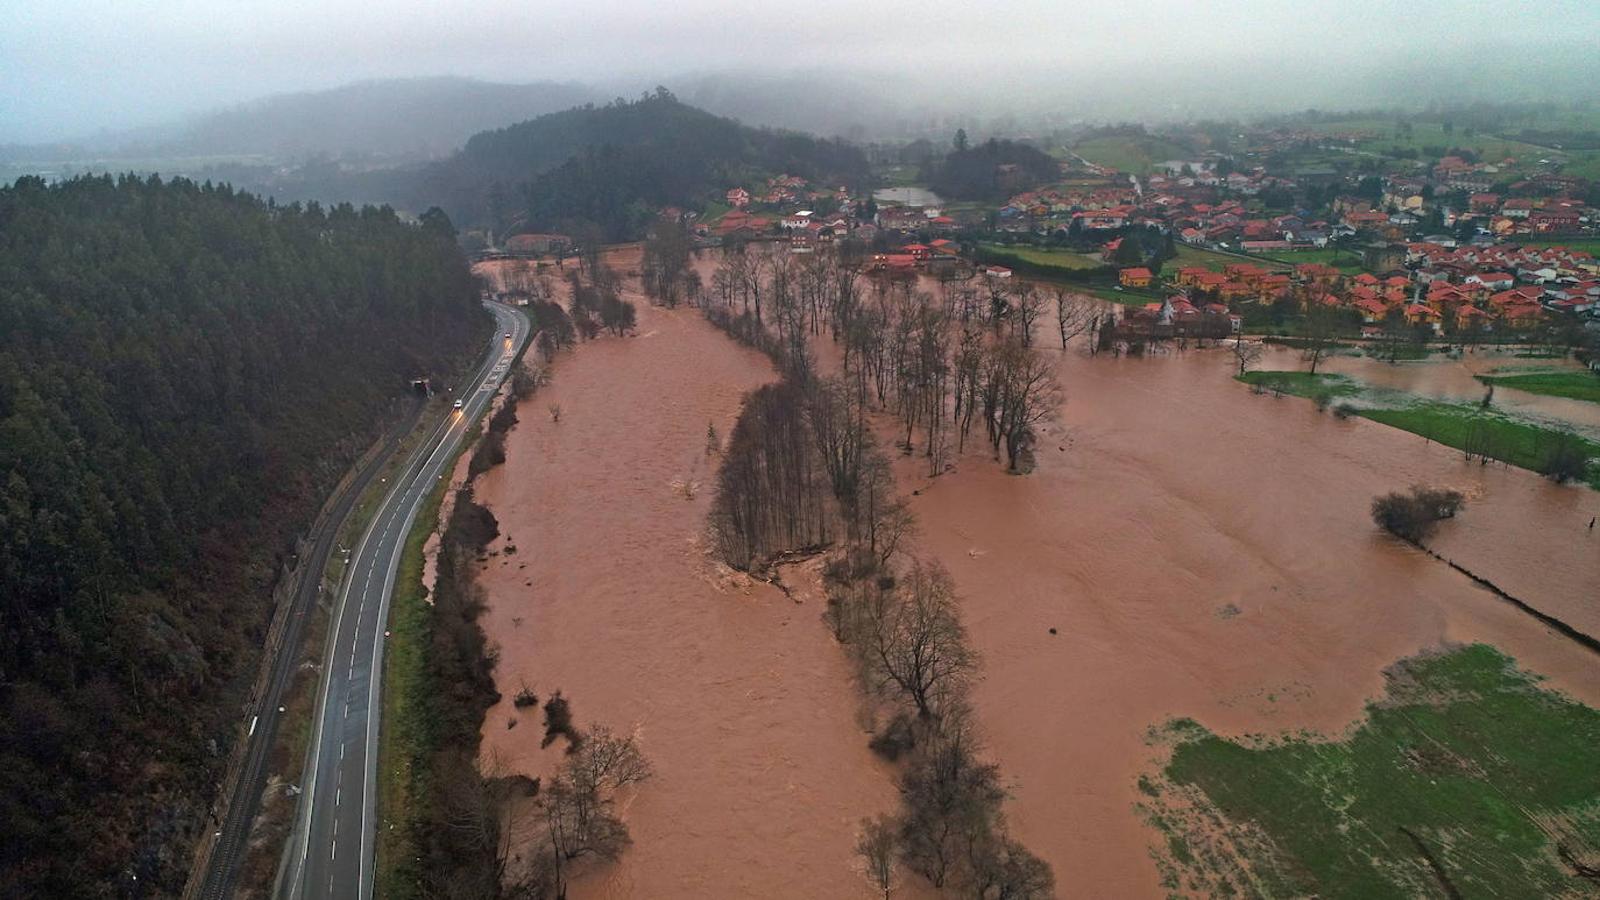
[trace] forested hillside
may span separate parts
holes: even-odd
[[[340,471],[377,435],[412,373],[451,371],[474,352],[488,327],[472,278],[441,215],[410,226],[385,209],[277,207],[225,187],[98,176],[51,186],[32,178],[0,190],[0,823],[0,897],[167,896],[178,891],[238,714],[238,704],[258,661],[271,581]]]
[[[504,225],[521,218],[538,229],[576,231],[595,226],[609,240],[638,238],[655,211],[666,204],[697,207],[733,186],[766,176],[787,173],[829,183],[863,184],[870,174],[864,154],[851,144],[785,131],[751,128],[682,103],[663,88],[638,100],[571,109],[474,136],[456,157],[425,170],[422,191],[460,219]]]

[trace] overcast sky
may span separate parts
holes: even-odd
[[[7,0],[0,30],[0,142],[54,140],[171,120],[175,117],[276,92],[331,87],[359,79],[454,74],[503,81],[557,80],[667,82],[678,73],[732,68],[839,66],[926,75],[945,71],[988,74],[999,91],[1009,76],[1048,66],[1115,79],[1119,70],[1180,77],[1197,64],[1282,62],[1294,77],[1315,78],[1330,68],[1410,60],[1470,71],[1487,47],[1535,67],[1545,46],[1588,44],[1600,54],[1600,0],[1378,2],[1374,0],[1243,0],[1197,3],[1187,0],[999,0],[911,4],[878,0],[813,0],[803,3],[697,0],[479,0],[464,2],[367,0]]]

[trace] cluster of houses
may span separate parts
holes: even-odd
[[[1242,259],[1217,271],[1192,265],[1160,277],[1148,267],[1128,266],[1117,273],[1121,287],[1138,290],[1169,288],[1171,296],[1128,317],[1133,326],[1220,329],[1225,321],[1235,328],[1240,304],[1294,301],[1349,309],[1370,325],[1403,321],[1441,331],[1531,327],[1555,314],[1595,317],[1600,306],[1600,269],[1586,252],[1518,247],[1515,240],[1551,240],[1595,234],[1600,223],[1590,183],[1540,164],[1476,160],[1465,154],[1399,165],[1391,171],[1358,177],[1346,166],[1260,164],[1309,148],[1324,157],[1341,151],[1354,155],[1371,133],[1336,134],[1288,128],[1251,133],[1245,150],[1227,161],[1217,155],[1161,163],[1141,179],[1078,160],[1060,185],[1015,193],[996,209],[948,211],[928,206],[871,203],[842,187],[813,186],[804,178],[784,173],[751,188],[731,186],[724,196],[730,212],[709,223],[675,209],[663,213],[686,223],[705,244],[738,239],[782,239],[793,253],[807,253],[847,238],[875,249],[868,268],[894,276],[963,266],[955,237],[1003,236],[1023,240],[1062,235],[1092,240],[1110,264],[1127,229],[1148,226],[1188,245],[1270,257],[1333,245],[1363,248],[1363,270],[1358,275],[1317,262],[1292,265]],[[504,249],[516,255],[562,254],[572,242],[561,234],[532,234],[509,238]],[[1004,266],[982,266],[976,271],[992,279],[1012,276]],[[1310,207],[1268,214],[1311,198]]]
[[[1559,247],[1536,248],[1507,245],[1452,247],[1426,242],[1406,244],[1406,259],[1411,281],[1411,300],[1403,307],[1407,320],[1440,326],[1452,319],[1459,330],[1502,322],[1513,328],[1525,328],[1538,324],[1548,313],[1593,317],[1600,306],[1600,266],[1591,254]],[[1396,297],[1384,296],[1386,312]],[[1377,312],[1376,305],[1368,303],[1367,310]]]
[[[937,238],[927,244],[917,243],[905,244],[895,252],[873,254],[868,270],[908,276],[912,275],[920,269],[935,273],[956,269],[964,264],[958,246],[954,241],[944,238]],[[1010,277],[1007,269],[1003,277]]]
[[[1302,263],[1285,272],[1246,262],[1226,265],[1220,273],[1204,267],[1181,267],[1169,281],[1176,294],[1167,305],[1183,313],[1191,305],[1199,312],[1231,309],[1242,303],[1274,303],[1287,300],[1351,310],[1370,326],[1399,320],[1440,331],[1470,332],[1498,326],[1517,331],[1535,327],[1553,314],[1592,319],[1600,314],[1600,265],[1591,254],[1559,247],[1530,248],[1507,245],[1450,247],[1428,242],[1414,242],[1404,246],[1403,263],[1380,275],[1368,272],[1351,275],[1324,263]],[[1119,271],[1121,285],[1146,289],[1155,286],[1158,278],[1146,267],[1131,267]],[[1146,311],[1163,307],[1152,303]]]
[[[532,258],[546,256],[562,256],[573,247],[573,240],[569,235],[554,233],[525,233],[511,236],[504,240],[498,254],[483,254],[481,258]]]
[[[842,187],[832,190],[814,190],[804,177],[783,174],[769,178],[764,187],[755,195],[743,187],[730,188],[726,193],[726,202],[729,207],[736,210],[746,210],[753,202],[768,206],[777,206],[796,203],[811,202],[828,197],[849,201],[848,191]]]

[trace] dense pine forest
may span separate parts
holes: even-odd
[[[421,196],[446,207],[459,220],[505,226],[517,220],[539,229],[578,232],[594,228],[609,241],[639,238],[662,205],[697,208],[736,185],[752,186],[765,176],[788,173],[827,183],[864,184],[869,178],[869,165],[860,149],[841,141],[827,140],[787,131],[751,128],[679,102],[668,90],[660,89],[637,100],[574,108],[474,136],[458,155],[423,172]]]
[[[277,206],[232,189],[177,180],[94,177],[53,184],[27,178],[0,190],[0,823],[0,896],[104,897],[177,894],[233,733],[241,699],[258,662],[272,580],[339,473],[391,420],[412,374],[453,371],[474,354],[489,325],[447,219],[436,213],[409,225],[385,208]]]

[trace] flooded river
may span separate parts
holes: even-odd
[[[922,549],[951,566],[985,667],[975,701],[997,759],[1014,782],[1013,820],[1023,840],[1055,866],[1063,897],[1162,896],[1146,850],[1153,834],[1137,819],[1135,779],[1157,756],[1144,740],[1147,727],[1184,715],[1226,735],[1304,728],[1340,733],[1382,689],[1381,670],[1397,659],[1445,641],[1490,641],[1591,703],[1600,702],[1600,668],[1594,656],[1551,633],[1441,564],[1376,532],[1367,509],[1373,495],[1421,482],[1457,486],[1472,498],[1463,517],[1444,526],[1437,543],[1443,552],[1591,632],[1599,630],[1600,538],[1582,527],[1600,510],[1600,495],[1586,488],[1554,486],[1526,472],[1464,465],[1457,453],[1379,424],[1318,414],[1309,402],[1255,395],[1230,379],[1230,358],[1216,350],[1142,360],[1065,356],[1059,372],[1068,397],[1059,423],[1042,438],[1038,471],[1015,478],[984,458],[964,460],[956,471],[927,483],[919,463],[902,464],[923,532]]]
[[[1582,371],[1580,365],[1569,360],[1517,358],[1513,353],[1480,348],[1455,360],[1437,356],[1429,360],[1391,363],[1360,355],[1338,355],[1327,358],[1319,367],[1319,372],[1344,375],[1367,384],[1428,398],[1459,402],[1476,402],[1482,399],[1487,387],[1474,376],[1479,375],[1558,370]],[[1526,418],[1573,426],[1600,439],[1600,404],[1579,400],[1530,393],[1501,385],[1495,388],[1494,405],[1500,409]],[[1306,368],[1299,351],[1273,346],[1263,359],[1261,368],[1271,370],[1302,371]]]
[[[480,578],[491,600],[482,625],[501,651],[496,675],[505,699],[486,716],[484,754],[501,766],[541,775],[558,763],[563,741],[542,752],[539,715],[517,715],[510,702],[524,681],[542,699],[557,689],[570,699],[579,726],[595,721],[637,737],[657,773],[631,800],[624,816],[635,841],[617,864],[595,868],[573,885],[576,898],[870,897],[853,850],[859,819],[896,808],[891,774],[870,755],[847,665],[819,619],[821,603],[796,604],[776,589],[717,576],[699,545],[718,460],[705,454],[707,424],[728,435],[744,393],[775,377],[765,357],[734,345],[691,310],[653,310],[638,298],[638,337],[593,341],[556,362],[553,383],[525,403],[507,443],[508,461],[481,478],[475,493],[499,518],[503,535],[490,549],[517,546],[514,555],[494,554]],[[550,403],[562,406],[559,424],[546,413]]]
[[[1600,535],[1583,527],[1600,509],[1600,494],[1509,469],[1464,464],[1458,453],[1367,420],[1339,421],[1300,399],[1259,396],[1233,381],[1225,350],[1140,359],[1090,359],[1073,350],[1059,362],[1066,403],[1040,440],[1038,470],[1015,478],[980,453],[930,482],[920,459],[896,464],[920,522],[917,552],[943,560],[954,575],[984,671],[974,699],[990,749],[1015,795],[1007,809],[1018,837],[1053,865],[1062,897],[1162,897],[1148,848],[1157,835],[1137,817],[1135,779],[1159,758],[1146,730],[1181,715],[1228,735],[1308,728],[1339,734],[1382,689],[1382,669],[1399,658],[1446,641],[1490,641],[1583,700],[1600,705],[1600,668],[1595,659],[1440,563],[1375,531],[1367,510],[1373,495],[1419,483],[1453,485],[1469,495],[1468,509],[1433,540],[1440,551],[1580,629],[1600,634]],[[481,479],[476,494],[499,516],[503,533],[482,575],[492,605],[483,624],[501,652],[497,676],[506,699],[485,722],[485,755],[535,775],[556,765],[561,744],[541,752],[538,716],[516,714],[509,702],[523,682],[542,698],[558,688],[571,699],[577,720],[634,732],[658,771],[625,811],[636,845],[574,886],[575,897],[869,897],[851,850],[859,818],[895,808],[892,774],[867,752],[856,689],[814,603],[795,604],[775,589],[719,577],[699,545],[717,463],[704,452],[708,422],[726,436],[744,392],[774,377],[766,360],[707,327],[693,310],[649,310],[641,301],[639,337],[590,343],[557,362],[554,382],[523,406],[504,464]]]

